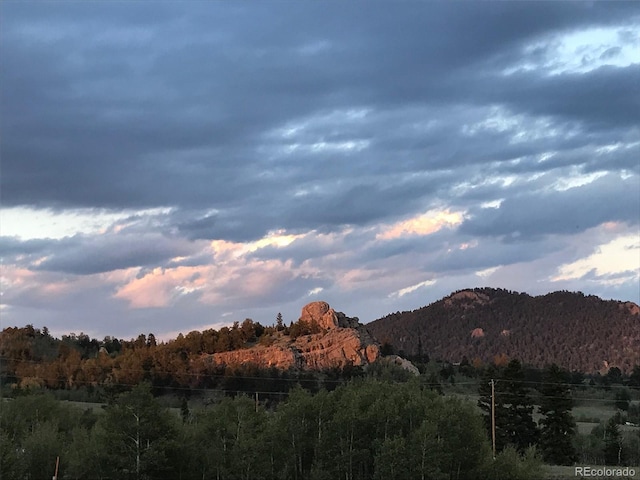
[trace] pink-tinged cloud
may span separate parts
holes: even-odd
[[[277,259],[263,260],[246,255],[254,250],[246,245],[225,242],[213,242],[214,258],[213,264],[187,267],[183,266],[172,268],[156,268],[139,278],[129,278],[116,290],[115,298],[126,300],[131,308],[152,308],[167,307],[182,296],[197,292],[197,302],[209,305],[227,305],[239,300],[247,302],[268,297],[291,282],[312,278],[317,273],[307,266],[295,267],[290,260],[282,261]]]
[[[383,226],[382,231],[376,237],[377,239],[388,240],[398,238],[409,235],[415,235],[422,236],[432,234],[444,228],[452,228],[461,224],[464,218],[463,212],[453,212],[448,209],[443,210],[431,210],[423,214],[389,225]]]
[[[127,300],[131,308],[143,308],[166,307],[177,297],[204,288],[206,284],[207,273],[211,267],[196,266],[192,267],[181,266],[171,269],[156,268],[140,278],[134,278],[123,286],[118,288],[114,296],[116,298]]]
[[[82,283],[74,276],[68,277],[51,273],[46,273],[34,272],[30,270],[9,265],[10,266],[3,266],[2,276],[0,280],[0,288],[2,292],[2,303],[9,304],[14,302],[23,303],[27,303],[27,299],[31,298],[38,302],[45,301],[58,301],[72,294],[82,288]]]
[[[0,277],[0,289],[2,292],[2,303],[4,303],[19,292],[30,287],[31,287],[35,273],[27,269],[17,267],[10,265],[2,265],[2,273]]]

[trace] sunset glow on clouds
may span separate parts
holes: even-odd
[[[426,3],[361,5],[179,3],[1,3],[0,53],[3,59],[1,155],[0,274],[2,325],[47,325],[54,334],[73,332],[130,337],[153,331],[159,338],[250,318],[270,325],[280,311],[287,322],[296,320],[303,304],[324,299],[337,309],[367,322],[394,311],[419,308],[458,289],[489,285],[536,294],[563,289],[640,302],[640,110],[636,83],[640,72],[640,8],[636,3]]]
[[[640,282],[640,271],[637,267],[640,261],[640,237],[636,234],[620,236],[603,245],[599,245],[594,253],[586,257],[571,263],[560,266],[558,275],[551,280],[556,281],[578,279],[585,277],[592,272],[597,277],[603,277],[602,282],[606,284],[623,284],[627,282]]]
[[[395,223],[395,224],[385,228],[376,238],[387,240],[413,235],[428,235],[436,232],[444,227],[452,228],[462,223],[463,217],[461,213],[454,212],[444,211],[431,211],[413,218]]]

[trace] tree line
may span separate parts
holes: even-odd
[[[3,383],[22,388],[39,387],[70,390],[87,387],[109,387],[128,386],[147,381],[157,388],[207,389],[216,388],[232,390],[238,386],[235,377],[288,377],[289,375],[275,369],[265,372],[250,366],[225,366],[212,363],[210,355],[259,345],[270,345],[277,338],[285,336],[294,339],[299,336],[323,331],[317,324],[310,324],[301,320],[286,326],[279,314],[274,325],[265,326],[249,318],[218,330],[193,331],[166,342],[158,342],[154,333],[142,334],[129,341],[108,336],[101,341],[91,338],[85,333],[65,335],[60,339],[51,336],[47,328],[39,329],[32,326],[5,328],[0,334],[0,371]],[[274,387],[274,382],[256,382],[246,388],[264,390]],[[286,379],[275,391],[283,391]],[[295,375],[300,380],[313,375]],[[328,372],[331,377],[343,372]]]
[[[571,382],[571,375],[554,364],[547,367],[539,381],[526,380],[525,370],[519,360],[511,360],[505,367],[493,366],[486,370],[478,390],[479,395],[478,406],[483,413],[485,431],[488,436],[495,437],[495,447],[498,452],[511,447],[521,454],[534,446],[546,463],[557,465],[573,465],[578,461],[595,464],[618,465],[636,464],[640,462],[640,428],[636,433],[625,438],[620,427],[627,419],[640,422],[640,407],[631,404],[629,390],[621,388],[615,396],[616,413],[605,424],[599,423],[588,436],[578,435],[576,421],[572,413],[574,405],[572,389],[583,387]],[[632,388],[640,389],[636,384],[640,376],[640,366],[636,366],[631,377]],[[537,423],[534,419],[535,407],[540,418]]]
[[[481,418],[472,404],[455,397],[444,397],[416,382],[395,383],[372,379],[356,379],[331,391],[322,390],[314,395],[298,387],[274,408],[267,408],[248,396],[226,397],[202,408],[191,408],[185,403],[178,413],[162,408],[148,383],[142,383],[129,392],[120,393],[100,412],[80,411],[45,394],[20,396],[4,404],[0,416],[0,468],[6,478],[35,480],[51,478],[56,459],[60,458],[59,478],[76,480],[139,479],[328,479],[362,480],[385,479],[498,479],[539,478],[541,466],[531,451],[523,457],[507,447],[494,462]]]

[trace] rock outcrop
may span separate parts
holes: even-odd
[[[302,310],[301,315],[299,320],[307,322],[309,324],[316,322],[322,329],[327,330],[338,328],[351,328],[356,329],[360,326],[358,317],[351,318],[347,317],[344,313],[336,311],[330,307],[328,303],[321,301],[308,303]]]
[[[620,303],[619,306],[622,310],[626,310],[632,315],[640,315],[640,307],[636,304],[634,302],[626,301],[628,302]]]
[[[250,348],[235,350],[227,352],[215,353],[209,356],[209,360],[216,365],[225,365],[230,366],[234,365],[251,364],[255,365],[261,368],[266,368],[275,367],[280,369],[299,368],[304,368],[300,354],[296,349],[282,342],[267,347],[259,345]]]
[[[485,336],[484,330],[481,328],[476,328],[471,331],[471,337],[474,338],[481,338]]]
[[[483,305],[490,302],[490,298],[488,295],[470,290],[463,290],[452,294],[444,299],[444,305],[448,307],[455,305],[461,306],[463,308],[472,308],[476,305]]]
[[[219,365],[236,365],[250,363],[263,368],[274,367],[284,369],[292,368],[320,370],[337,367],[342,368],[348,366],[364,366],[377,360],[380,356],[379,345],[357,318],[347,317],[344,313],[335,311],[325,302],[314,302],[303,307],[300,319],[310,325],[315,322],[324,332],[300,336],[294,339],[281,333],[274,334],[271,346],[258,345],[250,348],[214,354],[209,357],[212,362]]]
[[[395,355],[391,355],[384,357],[383,361],[387,363],[395,365],[411,373],[416,376],[420,375],[418,368],[411,362],[399,356]]]

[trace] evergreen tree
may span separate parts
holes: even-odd
[[[570,391],[566,383],[567,377],[557,365],[553,364],[545,371],[544,382],[539,390],[542,396],[539,412],[545,417],[540,421],[541,426],[540,445],[544,460],[550,463],[561,465],[570,465],[578,458],[573,442],[576,432],[576,424],[571,411],[573,406],[573,402],[570,396]]]
[[[186,397],[182,397],[181,405],[180,410],[183,423],[185,423],[189,421],[190,415],[190,411],[188,406],[188,402]]]
[[[521,363],[517,360],[512,360],[502,372],[492,365],[485,374],[479,389],[480,399],[477,404],[484,412],[485,425],[490,436],[492,427],[491,420],[492,409],[491,404],[491,380],[494,379],[494,388],[496,451],[500,452],[509,444],[513,445],[521,454],[530,446],[535,445],[538,439],[538,431],[532,416],[534,407],[524,383],[524,375]]]
[[[622,389],[616,392],[615,399],[615,404],[616,408],[623,411],[629,411],[631,397],[630,392],[626,389]]]
[[[519,360],[511,360],[504,370],[500,384],[500,390],[503,394],[503,401],[505,405],[505,411],[506,415],[504,427],[506,431],[507,442],[515,447],[519,453],[523,453],[527,448],[536,444],[538,440],[538,430],[533,418],[533,412],[534,406],[524,382],[524,371]]]
[[[611,417],[608,422],[605,429],[605,437],[604,456],[606,465],[621,465],[622,461],[622,436],[616,418]]]
[[[611,367],[608,372],[606,376],[608,379],[610,384],[622,384],[623,382],[622,372],[621,372],[620,368],[616,367]]]
[[[640,365],[635,365],[629,379],[629,386],[636,389],[640,389]]]

